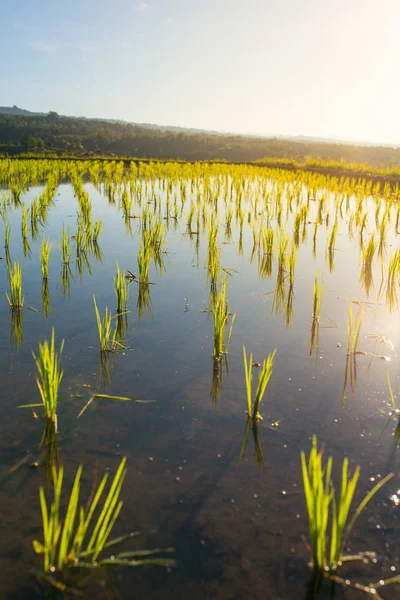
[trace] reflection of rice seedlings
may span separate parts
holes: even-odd
[[[223,389],[223,361],[219,360],[213,360],[213,367],[212,382],[210,394],[212,401],[213,406],[216,407],[220,399],[221,392]],[[225,356],[225,365],[226,373],[229,379],[229,371],[227,359],[227,356]]]
[[[116,297],[117,303],[117,313],[119,314],[124,312],[128,310],[129,289],[129,285],[126,279],[125,275],[126,275],[125,271],[121,271],[119,267],[118,262],[116,262],[117,273],[114,279],[114,289]]]
[[[321,286],[319,286],[318,272],[315,279],[313,290],[313,321],[319,321],[320,317],[324,287],[324,281],[322,276]]]
[[[367,245],[367,246],[362,248],[362,268],[360,276],[360,281],[363,285],[365,289],[368,298],[368,296],[373,283],[372,265],[377,245],[374,234],[373,233]]]
[[[222,354],[227,354],[233,326],[236,314],[231,314],[229,308],[229,304],[226,299],[226,277],[222,284],[219,292],[216,297],[213,313],[214,333],[214,350],[213,354],[215,359],[220,359]],[[231,320],[229,330],[227,336],[225,331],[228,325],[229,316],[231,316]]]
[[[30,207],[30,214],[31,230],[32,240],[36,240],[39,235],[39,224],[41,224],[40,217],[40,203],[39,199],[34,199]]]
[[[125,552],[106,559],[99,557],[104,550],[137,534],[131,534],[109,541],[110,536],[123,505],[120,495],[126,472],[125,468],[126,458],[123,458],[112,481],[106,496],[104,494],[108,478],[107,473],[103,478],[87,504],[79,507],[82,465],[77,471],[68,504],[66,505],[62,495],[64,468],[53,468],[53,500],[48,503],[43,486],[39,492],[43,526],[43,543],[36,540],[32,541],[35,552],[43,556],[43,573],[58,572],[62,576],[70,567],[94,567],[109,565],[132,566],[151,565],[170,566],[175,563],[169,559],[155,558],[151,555],[172,551],[170,549],[162,550]],[[61,513],[61,506],[67,506],[63,517]]]
[[[379,236],[378,254],[379,258],[383,258],[387,248],[387,241],[386,241],[388,230],[389,224],[388,220],[387,213],[385,213],[382,218],[380,222],[379,229]]]
[[[8,222],[5,223],[4,236],[4,247],[6,254],[9,253],[10,240],[11,230],[10,226]]]
[[[313,436],[312,448],[307,463],[305,452],[301,452],[302,471],[305,497],[307,509],[312,547],[312,562],[313,568],[321,577],[330,575],[337,570],[343,560],[344,546],[358,517],[375,494],[394,474],[390,474],[385,477],[369,492],[350,517],[351,505],[355,494],[360,470],[359,465],[351,478],[348,474],[348,458],[344,459],[342,467],[341,486],[340,494],[336,495],[331,475],[332,471],[332,457],[328,459],[326,466],[323,465],[323,450],[317,451],[317,438]]]
[[[400,252],[398,249],[391,257],[389,263],[387,279],[386,286],[386,303],[390,311],[392,311],[396,309],[398,305],[397,289],[400,276]]]
[[[43,312],[46,317],[50,316],[52,313],[52,309],[51,305],[49,287],[47,278],[43,278],[42,281],[41,295],[42,303],[42,308]]]
[[[19,309],[15,309],[11,308],[9,312],[11,316],[11,345],[16,347],[17,351],[21,351],[23,346],[23,311]]]
[[[328,250],[328,262],[330,271],[331,273],[334,269],[334,256],[336,239],[338,228],[338,222],[336,219],[332,229],[329,241]]]
[[[294,287],[295,273],[295,268],[297,261],[297,251],[295,247],[292,247],[292,249],[288,259],[289,279],[289,287],[292,288]]]
[[[313,319],[312,322],[310,334],[309,353],[310,361],[312,360],[313,354],[315,349],[315,364],[316,366],[319,352],[319,333],[320,323],[319,319]]]
[[[287,251],[289,243],[289,238],[285,230],[281,230],[278,241],[278,273],[285,274],[287,267]]]
[[[264,469],[264,460],[261,445],[259,439],[259,424],[257,420],[253,420],[247,419],[243,438],[241,448],[239,459],[239,464],[243,457],[247,454],[248,448],[248,438],[251,429],[253,435],[254,447],[254,458],[256,463],[259,467],[262,472]]]
[[[60,278],[61,283],[63,292],[63,298],[65,299],[67,295],[69,299],[70,297],[71,285],[71,278],[74,279],[69,263],[61,265]]]
[[[22,237],[23,247],[24,256],[30,255],[30,249],[28,235],[29,235],[28,220],[28,216],[29,212],[26,206],[23,203],[21,210],[21,233]]]
[[[47,483],[51,483],[52,479],[52,473],[54,468],[59,466],[58,436],[56,426],[54,422],[46,419],[44,432],[40,444],[41,448],[44,448],[44,460],[45,478]]]
[[[294,312],[293,307],[294,291],[294,287],[290,285],[288,292],[286,306],[286,327],[288,328],[291,326]]]
[[[18,262],[14,262],[12,267],[10,269],[7,263],[7,269],[10,287],[10,295],[6,291],[6,296],[10,307],[17,309],[23,307],[24,303],[24,299],[22,289],[22,272],[20,262],[18,258]]]
[[[349,310],[349,317],[348,334],[347,349],[344,382],[342,396],[342,406],[346,398],[347,383],[350,379],[350,386],[354,396],[356,392],[357,376],[357,363],[356,361],[358,344],[363,321],[364,307],[363,302],[359,306],[359,310],[356,319],[353,318],[353,303],[350,303]]]
[[[81,284],[83,281],[83,275],[86,269],[90,276],[92,275],[92,266],[87,252],[80,252],[80,253],[76,258],[76,269],[78,272]]]
[[[274,360],[276,353],[276,349],[271,353],[268,356],[263,362],[259,376],[254,403],[253,404],[252,391],[252,369],[253,367],[252,356],[251,352],[248,361],[247,359],[245,347],[243,347],[244,366],[246,382],[247,408],[247,412],[248,418],[252,418],[254,420],[260,420],[262,418],[259,412],[259,408],[271,376],[273,367]]]
[[[49,240],[46,239],[42,241],[40,257],[40,263],[42,274],[42,278],[47,280],[49,271],[49,261],[52,244]]]
[[[286,276],[284,271],[278,270],[275,288],[273,291],[272,312],[275,312],[277,315],[282,313],[286,310],[287,306],[286,299],[286,287],[285,282]]]
[[[70,246],[70,239],[69,230],[65,231],[64,226],[63,224],[61,235],[60,244],[61,256],[61,260],[63,264],[69,264],[71,256],[72,256],[72,250]]]
[[[153,313],[151,300],[150,287],[150,283],[143,283],[139,282],[138,290],[137,307],[138,320],[141,321],[144,316],[151,318],[153,318]]]
[[[262,250],[263,252],[261,260],[259,260],[259,275],[261,279],[270,278],[272,274],[273,258],[274,234],[274,230],[270,227],[262,229],[261,235],[262,243]]]

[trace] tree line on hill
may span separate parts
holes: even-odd
[[[400,148],[385,146],[364,146],[339,143],[316,142],[307,140],[298,141],[291,139],[254,137],[240,135],[166,130],[165,128],[148,127],[130,123],[70,117],[60,117],[56,112],[51,112],[46,115],[35,116],[0,114],[0,153],[12,155],[28,152],[40,154],[66,154],[80,156],[123,156],[141,158],[194,160],[224,160],[234,162],[249,162],[265,158],[292,159],[302,162],[311,157],[318,159],[361,163],[383,167],[391,167],[400,165]]]

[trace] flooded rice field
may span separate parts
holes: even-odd
[[[235,165],[129,163],[105,161],[2,160],[0,164],[1,259],[0,346],[2,417],[0,424],[0,598],[33,599],[46,597],[242,599],[397,597],[400,591],[399,482],[400,422],[399,367],[400,189],[389,184]],[[308,513],[304,490],[301,451],[321,466],[329,509],[326,551]],[[380,481],[384,483],[363,509],[336,554],[331,549],[331,522],[341,501],[342,464],[348,458],[349,481],[361,466],[344,532],[361,501]],[[324,454],[310,453],[314,434]],[[315,484],[318,465],[308,471]],[[104,473],[108,480],[101,495]],[[330,475],[328,457],[334,457]]]

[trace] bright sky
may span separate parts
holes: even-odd
[[[54,110],[62,114],[79,116],[117,118],[133,121],[247,133],[319,136],[400,144],[400,87],[399,78],[400,40],[400,0],[67,0],[0,0],[2,26],[0,40],[0,105],[12,105],[43,112]]]

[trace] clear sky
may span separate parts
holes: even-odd
[[[0,46],[0,105],[15,105],[32,110],[79,116],[117,118],[133,121],[247,133],[319,136],[400,144],[400,0],[6,0],[0,0],[1,27]]]

